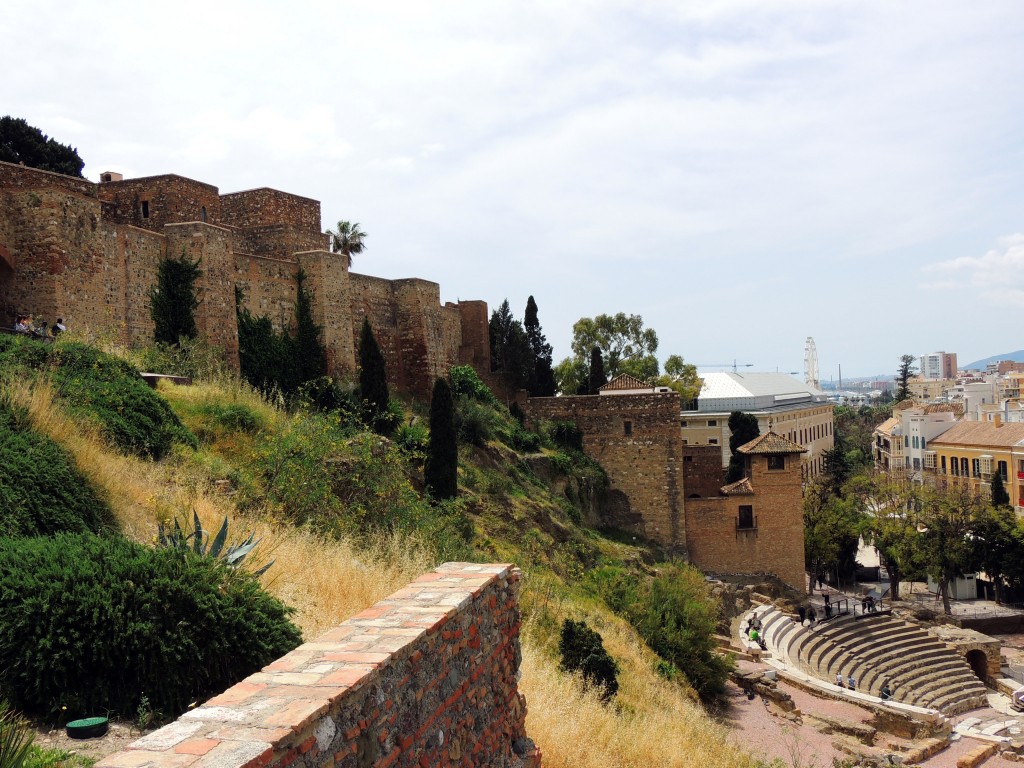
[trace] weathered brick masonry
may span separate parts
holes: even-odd
[[[161,260],[185,253],[202,261],[196,322],[201,334],[224,349],[229,363],[239,365],[234,288],[241,287],[246,307],[255,315],[267,315],[279,329],[291,325],[296,294],[295,275],[301,266],[313,297],[313,317],[322,327],[330,372],[341,375],[354,373],[362,317],[368,316],[387,358],[390,383],[400,390],[428,399],[435,378],[456,364],[471,364],[486,381],[491,377],[486,304],[480,301],[441,304],[438,284],[418,279],[390,281],[350,273],[343,257],[328,250],[328,238],[322,231],[319,201],[267,188],[220,195],[215,186],[174,175],[104,181],[100,184],[0,162],[0,324],[12,325],[17,314],[32,313],[37,321],[63,317],[71,327],[107,334],[127,345],[152,340],[149,296]]]
[[[521,406],[530,420],[564,420],[574,422],[582,431],[585,452],[601,464],[609,476],[611,494],[605,509],[606,523],[619,528],[635,530],[677,554],[685,554],[686,536],[683,501],[682,444],[679,422],[680,399],[677,393],[607,395],[526,399]]]
[[[540,753],[524,735],[525,703],[516,686],[520,660],[518,592],[519,571],[514,566],[447,563],[311,642],[307,643],[175,721],[99,762],[96,768],[317,768],[475,766],[498,768],[540,768]]]

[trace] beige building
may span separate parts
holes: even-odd
[[[1010,500],[1020,514],[1024,513],[1021,494],[1024,489],[1024,423],[1007,424],[997,415],[993,421],[962,421],[929,443],[925,467],[938,479],[959,484],[968,484],[982,494],[990,494],[991,480],[997,472],[1002,478]]]
[[[723,467],[730,460],[728,418],[734,410],[756,416],[761,434],[771,431],[804,448],[806,452],[801,459],[802,476],[806,479],[818,475],[823,469],[823,454],[834,446],[834,429],[833,406],[824,393],[788,374],[774,373],[755,373],[717,372],[702,375],[703,385],[694,409],[681,411],[680,423],[684,445],[712,445],[720,447]]]
[[[955,378],[933,378],[915,377],[908,380],[908,389],[913,400],[923,403],[945,400],[952,394],[957,383]]]
[[[911,401],[904,401],[894,406],[893,415],[874,430],[873,457],[877,468],[888,472],[910,474],[921,471],[927,463],[929,443],[951,429],[962,415],[962,410],[957,406],[945,403],[920,405]]]

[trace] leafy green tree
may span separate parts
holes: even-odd
[[[602,699],[606,701],[615,695],[619,687],[617,679],[618,667],[613,658],[609,655],[604,647],[601,635],[582,622],[566,619],[561,626],[559,649],[561,660],[560,665],[563,670],[571,672],[579,671],[588,685],[602,689]]]
[[[325,233],[329,236],[330,248],[331,252],[344,255],[346,268],[352,268],[352,256],[362,253],[366,247],[364,241],[368,234],[359,229],[360,224],[343,220],[338,222],[336,230],[327,229]]]
[[[287,394],[297,388],[297,378],[292,363],[293,356],[291,339],[286,332],[276,332],[268,315],[254,316],[245,307],[241,289],[236,285],[236,315],[239,339],[240,373],[249,383],[265,394],[269,394],[276,389]]]
[[[910,397],[909,384],[909,379],[916,373],[915,359],[913,355],[905,354],[900,357],[900,363],[897,374],[897,390],[894,398],[895,402],[900,402]]]
[[[315,323],[312,314],[312,298],[304,284],[306,276],[301,267],[296,275],[297,289],[297,297],[295,307],[296,329],[292,347],[294,362],[300,383],[324,376],[327,372],[327,363],[325,351],[321,342],[322,328]]]
[[[664,375],[658,378],[655,383],[662,386],[667,386],[680,394],[684,403],[692,403],[698,396],[703,383],[698,375],[696,366],[684,362],[682,356],[673,354],[666,359],[664,366]]]
[[[822,454],[823,463],[822,480],[831,495],[841,495],[844,484],[850,479],[852,472],[852,467],[846,452],[840,441]]]
[[[384,357],[370,325],[369,318],[364,316],[359,345],[359,394],[367,410],[367,419],[377,432],[386,433],[390,431],[388,417],[390,398]]]
[[[1004,576],[1016,570],[1016,563],[1024,559],[1024,549],[1020,525],[1013,509],[1006,505],[994,505],[979,512],[970,534],[975,546],[976,565],[992,579],[997,603],[1004,601]]]
[[[725,479],[726,483],[733,483],[743,478],[745,465],[744,455],[738,453],[738,448],[754,439],[760,435],[760,430],[757,418],[751,414],[738,411],[734,411],[729,415],[728,424],[731,433],[729,441],[731,456]]]
[[[567,395],[588,394],[589,367],[587,361],[578,359],[574,357],[567,357],[555,366],[554,374],[558,392]]]
[[[642,316],[630,315],[620,312],[613,316],[605,314],[598,315],[594,318],[582,318],[574,324],[572,350],[577,358],[585,358],[595,346],[601,350],[606,374],[611,378],[623,373],[629,373],[645,381],[658,375],[658,364],[655,356],[658,348],[658,334],[652,329],[644,328]]]
[[[881,565],[886,569],[890,580],[890,595],[893,600],[900,600],[900,586],[905,577],[920,570],[920,552],[919,513],[921,502],[919,485],[882,473],[869,472],[854,476],[845,487],[850,495],[859,500],[863,515],[861,531],[865,541],[873,545],[878,552]]]
[[[201,276],[200,260],[191,261],[184,250],[178,258],[166,258],[159,262],[156,285],[150,290],[150,306],[151,316],[154,322],[154,341],[177,345],[182,337],[191,339],[196,337],[195,310],[198,306],[195,287],[195,281]]]
[[[991,495],[991,502],[994,507],[1010,507],[1010,496],[1006,489],[1000,471],[993,474],[990,487]]]
[[[856,499],[834,496],[822,483],[813,483],[806,489],[803,506],[806,566],[812,577],[830,571],[849,573],[854,567],[861,525],[861,517]]]
[[[555,396],[557,389],[552,364],[552,349],[541,329],[538,317],[538,307],[532,295],[528,299],[524,317],[524,326],[527,340],[533,356],[533,368],[527,384],[527,388],[531,396],[542,397]]]
[[[596,346],[591,350],[587,389],[587,394],[595,395],[599,394],[600,388],[606,384],[608,380],[605,374],[603,363],[603,357],[600,348]]]
[[[0,161],[17,164],[70,176],[81,177],[84,162],[79,156],[76,149],[48,137],[39,129],[29,125],[26,120],[9,116],[5,116],[0,119]]]
[[[442,378],[437,378],[433,388],[430,413],[430,430],[429,445],[424,470],[425,485],[431,497],[438,501],[455,498],[457,494],[457,472],[458,468],[457,439],[452,392],[447,381]]]
[[[534,357],[523,324],[513,317],[507,298],[502,303],[498,310],[493,311],[489,323],[489,333],[492,370],[503,374],[508,384],[516,389],[526,387],[534,371]]]
[[[972,533],[987,508],[986,501],[967,485],[957,483],[924,490],[923,507],[920,521],[924,528],[921,538],[921,553],[928,572],[936,580],[942,598],[944,611],[947,615],[951,614],[948,591],[949,584],[975,565],[976,549]]]

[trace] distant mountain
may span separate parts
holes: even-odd
[[[1024,350],[1017,350],[1019,351],[1008,353],[998,354],[967,364],[961,365],[960,368],[964,370],[969,370],[973,369],[984,370],[989,363],[1006,360],[1012,360],[1018,362],[1024,362]]]

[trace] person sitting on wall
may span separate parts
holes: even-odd
[[[14,330],[19,333],[30,333],[30,328],[28,324],[28,320],[26,316],[19,315],[15,324]]]
[[[842,674],[837,672],[835,682],[835,684],[841,689],[845,688]]]
[[[885,681],[882,686],[880,692],[880,696],[881,700],[886,701],[892,699],[892,692],[890,687],[888,681]]]
[[[32,329],[32,335],[41,338],[48,338],[47,322],[43,321],[40,325]]]
[[[851,672],[848,677],[848,686],[851,691],[856,690],[856,683],[854,675]]]
[[[51,335],[55,338],[61,333],[66,332],[66,326],[65,326],[62,318],[58,318],[55,324],[51,328]]]

